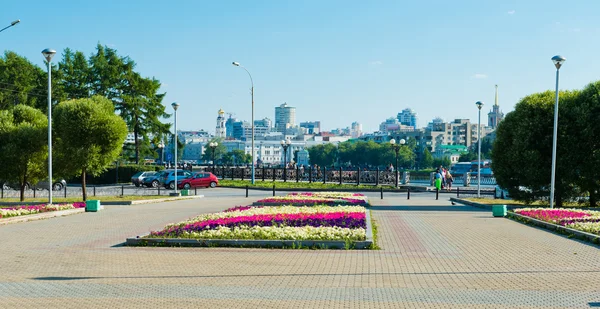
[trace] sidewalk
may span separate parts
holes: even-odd
[[[3,241],[3,253],[0,257],[3,273],[0,279],[0,307],[91,308],[124,307],[130,308],[205,307],[233,308],[363,308],[367,307],[454,308],[587,308],[589,303],[600,302],[600,252],[599,248],[501,218],[493,218],[490,212],[466,206],[453,206],[446,200],[435,201],[430,193],[416,194],[406,201],[406,193],[387,193],[382,201],[376,192],[367,193],[374,205],[371,209],[379,228],[379,250],[294,250],[235,248],[174,248],[120,247],[125,238],[161,228],[167,223],[180,221],[200,213],[220,211],[231,206],[249,204],[258,198],[244,198],[239,191],[220,188],[203,199],[123,207],[108,205],[104,211],[0,227],[0,236]]]

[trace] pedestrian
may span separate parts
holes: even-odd
[[[453,181],[453,177],[450,172],[451,171],[446,171],[446,186],[448,191],[450,191],[452,186]]]
[[[438,169],[436,170],[435,179],[435,186],[438,191],[441,190],[442,179],[442,175],[440,169]]]
[[[394,168],[392,164],[390,162],[390,165],[388,169],[390,172],[394,172]]]
[[[442,183],[441,186],[442,189],[445,188],[446,184],[446,171],[444,167],[442,166],[440,166],[441,178]]]

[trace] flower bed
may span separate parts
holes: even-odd
[[[523,208],[514,210],[515,213],[537,219],[543,221],[574,229],[598,235],[600,235],[600,211],[592,211],[572,209],[555,209],[533,208]]]
[[[281,206],[273,207],[253,207],[239,206],[219,213],[205,214],[180,223],[167,225],[163,230],[150,233],[146,238],[176,238],[209,239],[273,240],[316,240],[339,241],[364,241],[366,237],[366,231],[367,225],[365,208],[360,206],[342,206],[332,207],[323,205],[310,207]]]
[[[35,205],[27,206],[29,205],[6,208],[0,208],[0,218],[4,218],[35,214],[40,213],[46,212],[66,210],[80,208],[85,208],[86,205],[85,202],[75,202],[77,203],[59,204],[55,204],[49,205],[45,204]]]
[[[283,204],[306,205],[311,204],[332,205],[364,205],[368,204],[368,200],[366,196],[357,193],[323,192],[317,192],[313,193],[291,193],[285,196],[276,196],[262,199],[255,202],[256,205],[265,204]]]

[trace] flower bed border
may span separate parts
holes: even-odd
[[[373,235],[371,221],[370,211],[365,210],[367,227],[365,241],[353,241],[349,242],[343,241],[298,240],[250,240],[228,239],[194,239],[172,238],[142,238],[148,235],[138,236],[134,238],[126,238],[125,246],[157,246],[192,247],[245,247],[268,248],[304,248],[327,249],[369,249],[373,244]]]
[[[70,209],[58,211],[51,211],[27,215],[23,215],[3,218],[0,218],[0,225],[15,223],[46,219],[55,217],[64,216],[80,213],[84,213],[86,208],[77,208],[75,209]]]
[[[573,237],[577,238],[581,240],[587,241],[600,246],[600,236],[592,234],[587,232],[581,231],[567,227],[533,218],[528,216],[521,215],[513,212],[507,212],[507,218],[512,220],[523,224],[536,226],[553,231],[558,233],[567,235],[569,237]]]
[[[287,203],[283,201],[281,202],[254,202],[250,205],[255,206],[319,206],[321,205],[334,207],[337,206],[360,206],[364,207],[368,209],[370,205],[368,202],[364,204],[347,204],[331,205],[321,202],[317,202],[295,203]],[[335,204],[335,201],[330,203]]]

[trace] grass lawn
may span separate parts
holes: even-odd
[[[244,188],[247,186],[250,188],[262,188],[271,189],[275,183],[276,189],[296,189],[300,190],[305,189],[309,190],[312,189],[321,189],[325,190],[329,189],[360,190],[377,190],[382,186],[367,185],[358,185],[327,183],[325,184],[317,182],[307,183],[309,182],[295,182],[295,180],[287,182],[275,181],[277,182],[256,180],[254,185],[252,185],[250,180],[219,180],[219,186],[228,187],[239,187]],[[393,186],[383,186],[386,189],[394,189]]]
[[[88,196],[88,200],[113,201],[131,201],[138,200],[155,199],[168,198],[171,196],[160,195],[162,196],[154,195],[143,195],[145,196],[137,195],[132,195],[130,196],[100,196],[94,197]],[[53,197],[53,202],[58,203],[66,203],[81,202],[83,198],[79,197],[69,197],[65,198],[61,197]],[[48,200],[47,196],[46,198],[25,198],[24,202],[35,202],[46,203]],[[0,202],[20,202],[19,198],[6,198],[4,199],[0,199]],[[2,208],[11,207],[15,206],[5,206],[0,206]]]

